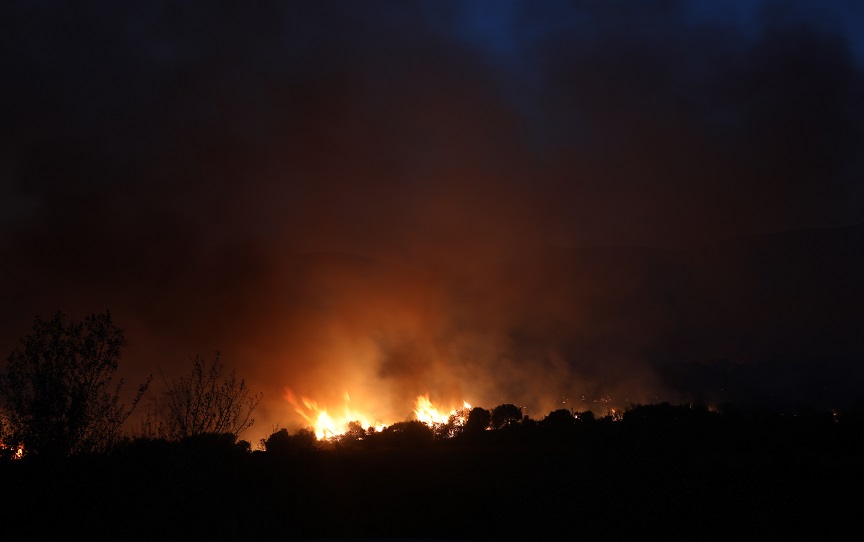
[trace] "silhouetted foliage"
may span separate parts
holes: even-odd
[[[577,420],[573,413],[566,409],[558,409],[551,412],[540,421],[541,428],[548,433],[566,433],[572,430],[576,426]]]
[[[297,430],[293,436],[293,440],[297,448],[302,451],[309,451],[318,449],[318,440],[314,431],[310,428],[301,428]]]
[[[234,369],[227,373],[217,351],[212,361],[208,362],[198,355],[190,358],[192,366],[190,373],[170,383],[167,390],[167,402],[163,411],[161,432],[169,439],[183,439],[206,433],[217,434],[230,434],[236,437],[255,423],[251,415],[261,400],[261,394],[251,395],[243,379],[238,380]]]
[[[830,497],[853,493],[864,481],[861,410],[837,412],[785,412],[741,410],[730,420],[699,405],[634,405],[626,420],[604,417],[591,422],[586,414],[555,410],[538,423],[525,416],[511,431],[483,431],[481,439],[433,442],[430,428],[417,421],[401,422],[377,433],[369,431],[356,447],[340,447],[319,442],[309,427],[292,434],[282,428],[261,441],[266,451],[249,453],[244,441],[236,442],[232,435],[203,434],[181,440],[135,439],[113,453],[72,457],[59,468],[47,469],[38,461],[0,462],[0,481],[13,492],[0,511],[4,539],[138,539],[169,538],[225,540],[247,536],[298,540],[384,538],[501,540],[506,539],[553,539],[559,535],[622,539],[677,533],[704,533],[709,540],[730,540],[744,532],[768,539],[839,539],[832,525],[857,521],[859,500]],[[286,513],[291,527],[271,519]],[[45,521],[46,512],[65,521]]]
[[[337,443],[344,446],[351,446],[356,445],[362,441],[367,437],[367,432],[358,421],[347,422],[345,432],[337,437]]]
[[[0,410],[0,460],[11,459],[15,453],[16,446],[13,442],[13,438],[9,429],[5,414]]]
[[[268,452],[278,454],[285,454],[291,451],[291,436],[286,428],[282,428],[272,433],[266,438],[261,439],[261,443],[265,451]]]
[[[491,416],[491,427],[494,429],[500,429],[509,426],[518,422],[522,419],[522,412],[520,408],[511,403],[497,405],[492,411]]]
[[[432,428],[435,440],[446,440],[457,436],[461,431],[464,420],[453,414],[448,417],[448,421],[443,423],[435,423]]]
[[[431,444],[434,438],[433,430],[426,424],[417,420],[412,420],[395,423],[385,428],[380,432],[373,435],[379,444],[386,447],[421,447]]]
[[[575,417],[581,422],[588,423],[594,422],[596,420],[594,412],[590,410],[585,411],[576,413]]]
[[[462,431],[462,435],[471,438],[483,433],[489,426],[491,422],[491,413],[487,410],[480,407],[474,407],[470,411]]]
[[[525,415],[519,423],[519,433],[527,438],[530,438],[536,435],[539,429],[539,425],[538,421],[534,419],[527,415]]]
[[[435,440],[446,440],[456,437],[461,434],[464,428],[469,412],[467,408],[463,407],[450,414],[447,421],[442,423],[434,423],[432,426]]]
[[[278,456],[285,456],[311,452],[319,449],[318,440],[313,430],[306,428],[301,428],[293,435],[289,434],[288,429],[282,428],[272,433],[267,438],[260,440],[265,452]]]
[[[123,332],[112,321],[110,311],[104,313],[88,315],[83,322],[67,321],[63,313],[58,311],[50,321],[36,317],[31,333],[21,340],[22,346],[14,350],[7,360],[7,372],[0,376],[0,396],[8,418],[10,442],[23,444],[27,454],[59,456],[108,450],[123,438],[122,426],[137,405],[150,383],[150,378],[140,386],[129,408],[119,402],[123,380],[114,381],[125,340]]]
[[[161,437],[153,437],[135,436],[123,448],[123,452],[127,455],[142,461],[151,460],[160,460],[169,455],[174,449],[177,443]]]
[[[179,442],[182,448],[189,450],[214,453],[230,451],[235,452],[243,451],[248,447],[246,441],[239,441],[233,433],[200,433],[181,439]]]

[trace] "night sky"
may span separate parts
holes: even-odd
[[[109,309],[129,341],[120,367],[130,387],[154,373],[149,401],[158,401],[163,382],[185,368],[190,355],[221,358],[263,396],[249,440],[303,423],[286,398],[286,388],[338,411],[348,391],[352,406],[392,421],[409,418],[418,393],[444,404],[518,404],[538,419],[558,405],[579,410],[660,401],[745,401],[838,407],[860,399],[864,357],[861,279],[864,268],[864,3],[850,1],[356,1],[259,2],[225,7],[206,1],[80,2],[9,0],[0,5],[0,285],[0,346],[5,359],[36,317],[61,310],[74,319]]]

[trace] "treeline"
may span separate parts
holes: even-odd
[[[108,312],[88,316],[81,322],[68,321],[60,311],[47,321],[37,316],[32,330],[7,359],[6,371],[0,374],[0,458],[15,459],[24,456],[58,459],[84,454],[109,453],[130,445],[160,449],[209,446],[216,448],[230,446],[251,452],[254,447],[239,436],[255,422],[252,416],[262,396],[251,392],[243,380],[223,366],[218,351],[210,361],[198,355],[190,357],[188,373],[165,383],[161,399],[130,434],[124,424],[152,383],[152,377],[139,386],[130,406],[120,403],[120,392],[124,382],[114,380],[126,339]],[[540,419],[531,419],[516,405],[507,403],[488,410],[479,406],[450,416],[448,422],[428,425],[419,421],[401,421],[378,431],[351,422],[342,434],[319,442],[309,427],[291,434],[285,429],[277,430],[259,443],[267,454],[282,455],[331,450],[375,450],[448,444],[525,444],[553,442],[603,446],[625,441],[629,447],[679,444],[686,447],[702,446],[717,449],[745,449],[756,446],[795,446],[859,448],[862,444],[862,410],[781,412],[727,405],[715,410],[699,404],[631,405],[615,416],[595,417],[592,411],[555,410]]]
[[[436,425],[404,420],[377,431],[352,422],[341,436],[319,441],[311,429],[275,430],[255,447],[241,437],[260,398],[218,361],[192,356],[188,374],[166,384],[166,402],[130,435],[117,424],[132,411],[117,401],[120,384],[111,381],[118,357],[122,336],[107,312],[74,324],[59,314],[49,321],[37,320],[33,331],[9,358],[2,380],[4,460],[0,460],[0,484],[5,500],[0,510],[0,540],[88,539],[93,540],[230,540],[253,537],[286,540],[333,538],[414,538],[461,540],[627,538],[805,540],[834,538],[857,522],[861,503],[856,496],[864,482],[864,410],[783,412],[732,404],[713,409],[701,404],[633,404],[614,417],[561,409],[534,420],[514,404],[472,408]],[[18,461],[10,443],[22,443],[27,451]]]
[[[523,416],[493,429],[492,411],[474,408],[469,420],[489,419],[491,425],[465,425],[452,436],[417,421],[400,422],[380,431],[358,430],[334,439],[318,440],[311,430],[274,431],[257,451],[230,433],[204,433],[177,439],[138,436],[106,452],[74,455],[57,462],[35,455],[0,463],[0,477],[7,500],[0,514],[5,539],[24,540],[86,537],[91,540],[203,539],[224,540],[255,536],[286,540],[396,538],[468,540],[535,539],[561,536],[622,538],[665,534],[672,539],[725,540],[732,538],[801,540],[835,536],[858,515],[860,499],[849,498],[864,482],[864,424],[858,414],[714,411],[695,405],[635,405],[616,419],[558,409],[538,420]]]
[[[449,422],[429,425],[416,420],[399,422],[380,430],[362,428],[356,423],[349,424],[346,433],[321,441],[317,440],[313,431],[307,428],[291,434],[285,429],[280,429],[261,441],[263,451],[280,457],[316,451],[364,451],[468,445],[472,446],[565,444],[587,448],[607,449],[617,447],[649,453],[653,450],[729,451],[805,449],[817,451],[840,450],[864,450],[864,412],[854,408],[843,412],[827,411],[785,412],[760,409],[740,409],[727,404],[722,410],[710,409],[704,405],[689,403],[676,405],[665,402],[657,404],[633,404],[620,415],[596,417],[592,411],[576,412],[565,409],[554,410],[538,420],[528,417],[514,404],[502,404],[490,410],[475,406],[465,417],[451,416]]]
[[[233,370],[227,371],[217,352],[210,361],[199,355],[191,356],[188,373],[166,382],[155,408],[149,408],[139,427],[130,432],[127,422],[152,383],[152,375],[138,386],[130,405],[120,402],[124,380],[116,378],[123,347],[127,344],[124,333],[113,321],[110,311],[86,316],[83,321],[69,321],[61,311],[48,320],[36,316],[31,333],[21,339],[20,344],[8,357],[5,371],[0,374],[0,458],[15,459],[31,456],[56,460],[78,455],[110,452],[136,438],[155,438],[177,441],[206,434],[229,435],[235,440],[255,422],[252,414],[262,398],[260,394],[253,394]]]

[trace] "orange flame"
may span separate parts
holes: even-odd
[[[23,444],[13,445],[7,445],[2,441],[0,441],[0,449],[8,450],[12,450],[11,459],[15,460],[23,458],[24,453],[24,448]]]
[[[344,434],[349,428],[349,423],[356,423],[364,428],[376,431],[381,431],[389,425],[382,422],[379,417],[369,415],[349,407],[350,397],[348,392],[344,392],[344,401],[343,410],[340,415],[331,414],[326,407],[302,395],[298,397],[286,386],[284,397],[294,408],[313,430],[318,440],[326,440],[335,438]],[[417,396],[414,412],[416,419],[431,427],[436,424],[445,424],[452,420],[456,425],[461,426],[464,422],[471,405],[464,401],[461,409],[454,408],[447,411],[442,411],[432,403],[428,394]]]
[[[313,429],[318,440],[324,440],[340,436],[347,431],[349,423],[355,422],[364,428],[371,428],[378,431],[385,427],[379,420],[351,409],[349,405],[350,397],[348,392],[344,392],[344,409],[342,415],[331,415],[325,407],[319,407],[318,403],[304,396],[300,396],[299,401],[291,390],[286,387],[284,398],[296,408],[295,409]]]
[[[440,424],[447,423],[451,416],[457,416],[460,414],[459,409],[454,408],[445,413],[439,411],[433,404],[429,398],[429,393],[418,396],[415,403],[416,407],[414,413],[418,420],[428,425]],[[468,402],[463,402],[463,410],[468,411],[472,408]]]
[[[430,400],[428,394],[416,397],[416,406],[414,413],[417,419],[418,420],[428,425],[436,423],[446,423],[449,415],[448,414],[440,413],[434,406]]]

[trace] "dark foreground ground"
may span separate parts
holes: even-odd
[[[3,495],[0,534],[4,540],[348,540],[353,539],[496,540],[648,540],[831,540],[848,531],[858,536],[864,527],[864,448],[860,423],[843,425],[825,415],[807,420],[779,416],[768,422],[719,421],[622,423],[601,421],[545,432],[524,429],[489,431],[473,437],[432,442],[409,439],[370,446],[358,443],[322,450],[297,450],[282,453],[241,451],[238,447],[186,446],[162,442],[139,443],[111,456],[88,457],[47,464],[35,460],[5,461],[0,467],[0,487]]]

